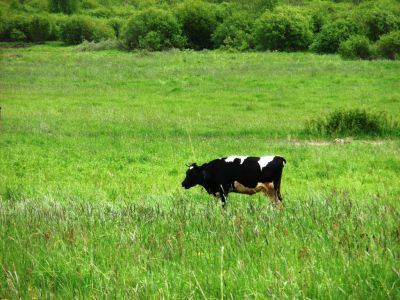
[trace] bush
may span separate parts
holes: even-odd
[[[342,58],[347,59],[371,59],[373,55],[372,54],[371,45],[369,40],[367,37],[358,35],[353,35],[355,36],[352,36],[347,40],[341,43],[338,51]]]
[[[398,59],[400,58],[399,53],[400,55],[400,31],[394,31],[392,32],[382,36],[381,37],[376,44],[378,54],[382,57],[390,59]]]
[[[35,16],[30,20],[29,25],[29,41],[36,42],[44,42],[48,40],[51,34],[51,25],[49,21],[46,17],[40,16]]]
[[[13,15],[0,19],[0,40],[3,41],[13,42],[14,41],[21,42],[28,41],[30,25],[30,20],[27,16],[21,15]]]
[[[364,22],[366,29],[366,33],[368,37],[371,41],[377,41],[381,35],[386,34],[392,31],[399,29],[399,21],[394,14],[387,10],[376,8],[367,10],[363,16]]]
[[[188,41],[190,48],[198,50],[203,49],[211,49],[213,45],[211,37],[217,25],[216,16],[214,10],[214,6],[210,4],[198,1],[186,1],[177,8],[177,16],[179,21],[182,26],[183,31]]]
[[[283,9],[265,13],[256,21],[254,34],[255,38],[256,47],[261,50],[272,50],[297,51],[306,50],[311,42],[312,38],[312,33],[310,27],[310,22],[296,9],[292,9],[283,10]]]
[[[70,15],[78,11],[79,5],[79,0],[49,0],[49,8],[50,12],[61,13],[67,14]]]
[[[236,12],[228,17],[221,23],[217,27],[215,31],[212,35],[212,40],[216,48],[233,49],[242,51],[247,49],[252,48],[252,33],[253,23],[250,15],[242,12]]]
[[[325,24],[317,35],[313,43],[310,48],[313,51],[319,53],[333,53],[337,52],[341,42],[345,41],[352,35],[357,34],[359,30],[357,26],[353,21],[344,19],[340,19],[334,22]]]
[[[119,18],[112,18],[108,20],[108,24],[114,31],[116,37],[119,38],[121,35],[124,24],[125,23],[123,19]]]
[[[163,10],[154,8],[150,8],[143,11],[131,18],[128,22],[123,34],[124,43],[128,50],[138,48],[150,50],[161,50],[175,47],[176,48],[181,48],[184,46],[185,42],[181,34],[181,30],[175,17],[170,12]]]
[[[395,133],[397,129],[398,125],[391,122],[390,121],[386,114],[382,113],[378,114],[366,112],[365,110],[355,109],[349,110],[338,110],[331,113],[326,118],[322,118],[311,121],[306,126],[306,132],[311,134],[334,135],[379,135],[391,133]]]
[[[114,33],[110,27],[98,20],[87,17],[81,16],[73,16],[68,19],[65,23],[61,25],[60,31],[61,39],[64,43],[69,44],[81,44],[84,40],[91,41],[98,41],[115,38]]]

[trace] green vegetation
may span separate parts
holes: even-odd
[[[373,114],[385,111],[388,119],[398,120],[400,92],[398,82],[400,67],[398,61],[345,61],[334,55],[317,55],[310,53],[230,53],[215,51],[124,52],[113,50],[90,52],[75,51],[81,48],[54,43],[15,49],[13,44],[2,44],[0,51],[1,118],[0,127],[0,298],[55,298],[60,299],[83,298],[194,298],[221,299],[246,298],[395,299],[400,296],[399,199],[400,140],[398,132],[374,137],[353,132],[343,137],[343,142],[335,142],[332,136],[322,140],[318,134],[302,132],[306,122],[340,109],[347,110],[357,107]],[[282,182],[284,209],[279,211],[262,195],[250,196],[231,194],[225,211],[199,187],[186,191],[180,187],[188,162],[202,163],[228,154],[258,155],[279,154],[287,159]]]
[[[389,120],[386,114],[380,113],[381,114],[370,113],[365,110],[355,109],[349,110],[338,110],[333,112],[326,117],[311,121],[307,126],[307,131],[311,133],[331,135],[364,135],[381,136],[394,134],[395,135],[399,135],[400,129],[399,125]]]
[[[369,39],[364,36],[358,35],[354,35],[345,41],[341,43],[338,51],[341,57],[345,59],[371,59],[374,55],[375,50],[371,45]]]
[[[2,0],[0,7],[0,41],[13,42],[39,42],[59,40],[67,44],[98,41],[105,39],[117,39],[116,45],[123,46],[115,49],[126,50],[142,49],[153,51],[188,48],[194,50],[213,49],[217,48],[236,51],[311,51],[317,53],[338,53],[341,44],[356,35],[363,39],[363,45],[370,43],[373,54],[364,56],[351,49],[352,55],[343,55],[347,59],[397,59],[399,51],[397,47],[391,47],[395,55],[389,55],[384,51],[374,51],[382,44],[378,41],[385,36],[391,36],[400,29],[400,3],[396,0],[362,0],[358,1],[314,0],[291,1],[281,0],[256,0],[252,1],[234,0],[221,1],[193,0],[172,1],[162,0],[147,1],[143,0],[83,0]],[[108,27],[112,27],[114,31],[111,35]],[[67,39],[64,29],[68,28]],[[354,41],[349,43],[355,47]]]

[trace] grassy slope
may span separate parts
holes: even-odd
[[[262,53],[236,54],[209,52],[131,53],[111,52],[85,53],[73,52],[72,48],[45,45],[24,49],[1,49],[0,73],[2,117],[0,143],[0,191],[1,198],[0,257],[4,279],[0,285],[0,296],[13,297],[20,295],[93,296],[108,293],[128,297],[167,296],[221,297],[221,246],[224,246],[224,294],[263,297],[305,296],[316,297],[394,297],[399,294],[399,204],[399,139],[376,142],[357,141],[347,144],[307,144],[301,130],[306,120],[341,107],[361,107],[375,111],[387,111],[393,118],[400,114],[398,79],[400,68],[399,62],[345,62],[334,56],[318,56],[310,54]],[[223,214],[199,188],[183,193],[179,187],[185,171],[184,163],[196,161],[201,163],[213,158],[230,154],[260,155],[278,153],[289,160],[284,172],[283,193],[286,201],[285,212],[277,212],[259,195],[252,197],[232,195],[229,208]]]

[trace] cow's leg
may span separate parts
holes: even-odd
[[[227,199],[228,187],[221,184],[220,187],[220,193],[219,191],[221,202],[222,202],[222,206],[224,209],[227,202]]]
[[[283,199],[280,191],[281,185],[281,183],[282,171],[281,171],[273,182],[276,193],[275,197],[276,199],[276,203],[279,208],[282,208]]]

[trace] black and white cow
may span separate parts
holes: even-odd
[[[200,166],[194,163],[189,166],[186,173],[186,177],[182,183],[185,190],[197,185],[203,186],[208,193],[221,199],[223,207],[224,206],[229,192],[233,192],[247,194],[251,195],[260,191],[273,200],[280,206],[282,205],[282,197],[280,191],[282,172],[286,161],[283,157],[277,156],[249,157],[251,156],[230,156],[213,160]]]

